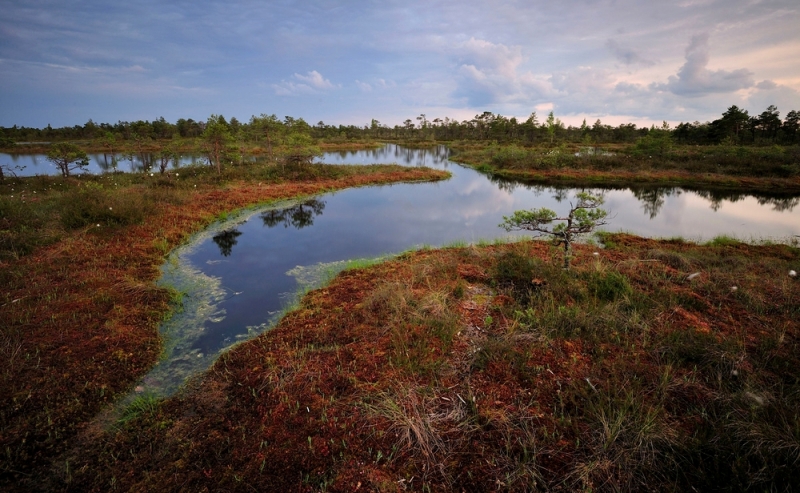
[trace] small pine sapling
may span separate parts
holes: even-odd
[[[531,231],[536,233],[549,235],[553,237],[557,246],[563,244],[564,252],[564,269],[569,270],[570,264],[572,243],[578,236],[592,232],[599,226],[607,224],[607,211],[600,208],[604,201],[602,196],[581,192],[576,195],[577,202],[574,206],[570,201],[570,211],[566,217],[560,217],[552,210],[545,208],[515,211],[511,217],[504,216],[504,220],[499,226],[508,231]]]

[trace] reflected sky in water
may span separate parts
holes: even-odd
[[[448,161],[445,147],[416,151],[389,145],[381,149],[354,153],[328,153],[325,162],[357,164],[385,163],[446,168],[454,174],[450,180],[433,183],[399,184],[342,190],[273,210],[255,211],[248,219],[217,226],[177,256],[218,284],[227,295],[216,307],[217,316],[207,319],[198,331],[195,320],[191,337],[181,342],[172,358],[177,361],[195,361],[195,357],[187,358],[186,353],[196,354],[196,365],[209,364],[224,347],[253,335],[264,328],[287,303],[298,289],[297,279],[288,273],[299,266],[311,266],[396,253],[423,245],[439,246],[458,241],[473,242],[510,236],[497,225],[515,210],[547,207],[565,214],[576,191],[489,180],[487,176]],[[786,239],[800,233],[797,198],[736,195],[727,199],[719,195],[674,189],[644,190],[592,190],[604,194],[611,219],[605,229],[612,232],[622,230],[649,237],[682,237],[695,240],[709,239],[722,234],[748,239],[752,237]]]
[[[264,212],[237,226],[235,241],[225,252],[213,241],[205,241],[190,257],[190,261],[211,276],[220,277],[226,289],[241,294],[225,302],[227,315],[219,325],[227,338],[241,327],[263,323],[266,311],[278,311],[282,302],[281,293],[292,292],[296,287],[295,279],[284,274],[294,267],[395,253],[423,245],[438,246],[458,241],[472,242],[510,236],[497,225],[515,210],[545,207],[564,213],[576,191],[494,183],[478,172],[448,162],[446,148],[413,150],[391,145],[378,150],[327,154],[324,161],[361,164],[378,162],[445,167],[454,174],[450,180],[435,183],[403,184],[346,190],[317,197],[315,201],[297,205],[289,209]],[[775,204],[759,204],[759,198],[739,195],[734,202],[704,197],[696,192],[667,189],[662,191],[594,190],[606,195],[606,207],[612,219],[606,229],[612,231],[623,230],[646,236],[670,237],[682,236],[688,239],[708,239],[721,234],[743,237],[787,237],[800,233],[800,216],[794,209],[775,211]],[[213,350],[216,343],[209,341],[204,350]],[[779,204],[792,203],[798,199],[787,199]]]
[[[148,161],[154,172],[158,167],[157,160],[154,154],[147,152],[144,156],[134,155],[134,156],[119,154],[87,153],[89,164],[85,169],[88,173],[97,174],[116,171],[127,172],[141,172],[151,168],[147,166]],[[59,170],[47,159],[45,154],[14,154],[0,153],[0,164],[7,164],[13,166],[20,166],[24,169],[13,171],[17,176],[54,175],[60,175]],[[170,161],[169,170],[189,165],[202,165],[207,163],[207,159],[199,155],[187,155],[180,156],[178,163]],[[78,170],[72,172],[73,174],[82,172]]]

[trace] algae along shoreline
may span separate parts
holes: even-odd
[[[750,245],[723,238],[701,245],[675,240],[651,240],[623,234],[603,234],[603,248],[578,244],[571,271],[560,269],[560,252],[548,242],[529,241],[415,251],[376,265],[343,271],[326,287],[312,291],[270,331],[226,351],[207,373],[190,382],[180,393],[163,401],[140,399],[115,427],[78,437],[44,480],[36,478],[41,489],[76,491],[500,491],[564,490],[568,491],[789,490],[800,481],[796,462],[800,454],[800,283],[790,272],[800,270],[800,249],[785,245]]]
[[[130,392],[138,380],[155,364],[163,350],[158,328],[180,295],[156,285],[166,254],[197,231],[240,208],[351,187],[446,179],[449,173],[425,168],[410,168],[394,165],[355,166],[309,165],[301,168],[274,166],[229,167],[220,174],[209,167],[190,167],[170,175],[114,174],[68,178],[42,176],[8,180],[0,185],[1,226],[0,251],[0,346],[4,361],[0,378],[0,489],[25,491],[42,489],[45,478],[71,474],[71,467],[51,469],[54,459],[75,445],[76,436],[95,432],[89,424],[101,411]]]

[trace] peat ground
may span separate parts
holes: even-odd
[[[82,433],[46,476],[26,483],[47,490],[84,491],[603,491],[739,491],[745,489],[788,491],[800,483],[800,282],[788,272],[800,268],[800,249],[782,245],[748,245],[721,238],[704,245],[646,239],[620,234],[603,236],[604,248],[579,244],[572,271],[562,271],[559,251],[547,242],[533,241],[416,251],[378,265],[342,272],[327,287],[313,291],[271,331],[233,348],[178,395],[160,402],[143,396],[113,428]]]
[[[129,392],[137,380],[156,362],[162,349],[158,328],[175,294],[154,285],[167,252],[229,210],[350,187],[447,178],[447,173],[428,169],[393,166],[341,166],[315,165],[292,169],[273,166],[230,167],[220,175],[208,167],[181,169],[169,174],[109,174],[68,178],[42,176],[7,180],[0,184],[0,351],[0,489],[36,489],[46,468],[106,405]]]

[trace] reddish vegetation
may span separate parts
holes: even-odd
[[[241,182],[201,189],[163,207],[143,224],[124,228],[88,228],[69,235],[56,244],[41,249],[15,263],[13,271],[9,265],[0,265],[15,277],[6,274],[5,298],[10,301],[0,307],[0,323],[3,327],[2,350],[5,358],[0,383],[2,427],[0,431],[0,484],[11,485],[37,479],[32,473],[50,462],[80,430],[105,404],[129,389],[157,359],[160,349],[158,324],[168,310],[169,292],[154,285],[165,251],[184,241],[188,234],[206,225],[219,213],[270,200],[320,193],[334,189],[391,182],[441,179],[445,173],[423,169],[353,175],[342,178],[271,185]],[[136,187],[120,193],[142,193]]]
[[[798,250],[782,246],[705,247],[616,235],[597,260],[589,247],[579,245],[574,276],[558,270],[549,244],[539,242],[418,252],[371,268],[341,273],[328,287],[313,292],[273,330],[230,351],[180,396],[169,399],[116,432],[84,438],[69,459],[71,474],[65,474],[63,464],[49,485],[80,491],[105,491],[114,486],[124,491],[456,491],[523,491],[541,488],[656,490],[715,484],[718,477],[735,484],[724,468],[726,436],[703,443],[720,430],[704,410],[733,409],[743,413],[769,394],[773,413],[791,410],[791,398],[781,395],[776,379],[788,385],[798,366],[798,283],[786,277],[787,267],[800,261]],[[772,477],[772,486],[797,476],[790,471]],[[685,278],[696,268],[703,274],[691,282]],[[736,408],[738,398],[754,401]]]

